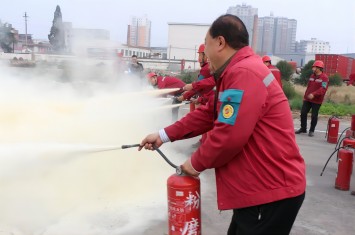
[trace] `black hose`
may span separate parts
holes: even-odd
[[[350,129],[350,127],[344,129],[339,137],[335,147],[336,150],[340,145],[340,144],[346,137],[342,139],[341,138],[344,133],[346,130]]]
[[[164,155],[160,149],[155,146],[152,147],[164,158],[164,159],[169,165],[176,169],[178,168],[178,166],[174,164]]]
[[[156,150],[163,158],[169,165],[176,169],[178,168],[178,166],[174,164],[164,155],[160,149],[155,146],[153,146],[154,150]],[[140,144],[134,144],[132,145],[122,145],[121,148],[123,149],[135,147],[140,147]]]
[[[336,152],[340,150],[341,149],[346,148],[344,147],[339,147],[339,148],[333,151],[333,152],[328,159],[320,175],[321,177],[327,165],[331,158],[334,154]]]

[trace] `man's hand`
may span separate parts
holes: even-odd
[[[190,101],[195,104],[199,104],[198,99],[196,98],[191,98]]]
[[[181,164],[181,169],[183,172],[184,173],[188,175],[194,176],[198,176],[200,173],[195,170],[194,169],[191,164],[191,162],[190,157],[189,160],[188,158],[182,166]]]
[[[187,84],[183,87],[184,91],[189,91],[193,89],[193,88],[192,84]]]
[[[314,96],[313,94],[310,94],[306,97],[311,100],[315,97]]]
[[[139,152],[144,146],[145,149],[154,150],[154,146],[158,148],[163,144],[163,143],[158,132],[150,134],[144,138],[141,142],[140,147],[138,149]]]
[[[175,98],[177,99],[175,100],[182,102],[184,99],[183,95],[180,96]]]

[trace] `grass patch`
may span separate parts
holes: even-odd
[[[355,91],[354,87],[350,86],[344,86],[339,87],[329,87],[327,92],[323,103],[318,114],[327,115],[346,116],[350,115],[355,114]],[[297,95],[290,99],[289,100],[291,110],[295,111],[296,110],[301,110],[303,102],[303,97],[306,87],[298,85],[294,86]]]
[[[355,114],[355,105],[339,104],[327,102],[326,102],[324,103],[323,103],[319,111],[320,114],[326,115],[345,116],[353,114]]]

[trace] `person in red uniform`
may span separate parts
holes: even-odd
[[[156,73],[152,72],[147,74],[147,79],[148,77],[149,82],[153,87],[157,87],[159,89],[180,88],[176,91],[169,94],[177,97],[181,95],[183,91],[183,87],[186,85],[181,79],[174,77],[167,76],[163,77],[164,76],[158,76]],[[179,118],[178,117],[179,107],[176,107],[172,108],[172,120],[175,121]],[[174,97],[172,104],[178,104],[182,102],[180,101],[175,98]]]
[[[347,82],[347,86],[351,85],[355,86],[355,73],[351,74],[350,73],[349,80]]]
[[[193,84],[188,84],[184,86],[184,90],[185,92],[177,99],[180,101],[186,100],[190,100],[196,104],[200,104],[205,105],[212,97],[214,93],[212,89],[215,85],[214,80],[211,74],[210,68],[209,68],[207,56],[204,54],[205,47],[204,43],[199,46],[198,52],[199,56],[198,55],[198,60],[200,64],[201,68],[196,82],[191,83]],[[209,83],[200,82],[208,78],[212,78],[212,83],[213,83],[212,87]],[[196,95],[198,95],[198,97],[196,98],[192,98]]]
[[[301,116],[300,114],[301,122],[301,127],[295,132],[296,134],[307,133],[307,115],[312,108],[311,123],[308,135],[313,138],[315,129],[318,119],[318,113],[329,85],[329,80],[327,75],[323,71],[324,67],[324,63],[320,60],[316,60],[311,67],[313,72],[308,82],[307,88],[304,95],[303,104],[301,110]]]
[[[201,68],[198,76],[197,81],[190,84],[185,85],[183,89],[185,91],[178,99],[179,101],[188,100],[194,103],[194,105],[205,105],[209,102],[213,102],[214,93],[213,89],[215,85],[214,79],[209,68],[208,59],[204,52],[205,48],[204,44],[199,45],[198,54],[199,54],[198,58]],[[193,147],[197,147],[207,138],[207,133],[204,133],[201,138],[198,142],[192,145]]]
[[[236,16],[228,14],[221,16],[214,21],[206,34],[205,45],[205,52],[209,59],[210,65],[215,69],[214,76],[217,88],[214,102],[195,110],[173,124],[147,136],[141,142],[138,151],[143,148],[151,150],[165,143],[193,137],[210,130],[206,140],[201,145],[181,166],[182,171],[187,175],[197,176],[206,169],[215,168],[218,210],[233,210],[233,215],[227,235],[262,234],[289,234],[295,219],[304,200],[306,183],[304,160],[300,154],[295,138],[293,121],[287,98],[270,71],[248,45],[249,37],[245,24]]]
[[[275,66],[273,66],[271,62],[271,58],[268,56],[266,55],[262,57],[262,60],[264,64],[268,67],[273,74],[275,78],[281,87],[282,87],[281,76],[280,70]]]

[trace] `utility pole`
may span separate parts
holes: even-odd
[[[23,17],[25,18],[25,38],[26,52],[28,48],[27,37],[27,19],[28,17],[27,12],[25,12]]]

